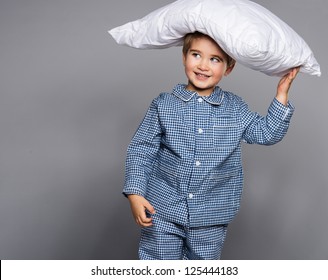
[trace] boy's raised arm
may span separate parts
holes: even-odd
[[[287,106],[288,102],[288,93],[291,85],[293,81],[296,77],[300,69],[300,67],[295,67],[297,68],[293,68],[291,71],[281,78],[278,84],[277,89],[276,99],[281,103],[286,106]]]

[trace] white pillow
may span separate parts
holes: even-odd
[[[264,73],[271,76],[282,76],[292,67],[301,66],[301,72],[321,76],[320,67],[311,50],[304,40],[282,20],[260,5],[247,0],[179,0],[154,11],[140,19],[115,28],[109,31],[117,43],[140,49],[164,48],[182,45],[184,35],[191,32],[198,31],[206,34],[213,38],[221,47],[225,51],[238,62],[250,68]]]

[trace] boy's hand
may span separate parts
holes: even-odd
[[[138,195],[128,195],[128,200],[129,200],[132,212],[133,215],[137,224],[143,227],[147,227],[152,226],[152,218],[146,216],[146,210],[151,214],[155,214],[155,210],[151,204],[143,197]]]
[[[287,106],[288,100],[288,93],[291,85],[293,81],[296,77],[300,69],[300,67],[295,67],[297,68],[294,68],[288,73],[284,76],[282,77],[278,84],[277,91],[276,99],[281,103]]]

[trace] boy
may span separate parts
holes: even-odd
[[[236,64],[218,45],[211,37],[198,32],[185,35],[183,50],[183,62],[188,80],[188,85],[177,85],[171,93],[163,93],[154,99],[144,119],[133,138],[128,148],[126,164],[126,179],[123,193],[128,197],[135,220],[142,228],[139,252],[139,259],[219,259],[226,234],[227,226],[235,216],[239,208],[243,182],[243,175],[241,159],[241,141],[266,145],[275,144],[283,138],[287,131],[294,108],[288,103],[288,91],[299,70],[295,68],[282,78],[278,84],[276,97],[271,104],[266,118],[250,111],[240,97],[221,89],[217,85],[223,77],[229,75]]]

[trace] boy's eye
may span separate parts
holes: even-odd
[[[216,63],[221,62],[221,59],[216,57],[212,57],[214,58],[211,58],[211,61]]]
[[[192,53],[192,57],[193,56],[196,58],[200,58],[200,54],[198,53]]]

